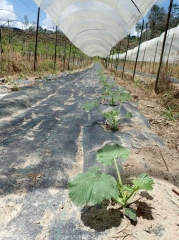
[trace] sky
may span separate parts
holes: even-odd
[[[11,20],[9,21],[16,20],[20,22],[11,22],[11,26],[12,25],[16,27],[22,28],[22,21],[24,21],[24,16],[27,15],[29,21],[29,25],[33,25],[34,24],[32,23],[37,21],[37,15],[38,7],[36,3],[32,0],[0,0],[0,26],[1,25],[6,22],[4,21]],[[54,24],[50,18],[41,10],[40,15],[40,25],[45,28],[49,29],[53,29],[54,28]],[[6,9],[10,11],[7,11],[1,10],[2,9]]]
[[[22,22],[25,15],[27,15],[29,22],[29,26],[34,24],[32,22],[36,22],[37,16],[38,5],[32,0],[0,0],[0,25],[4,24],[8,20],[13,21],[9,24],[16,27],[23,28],[22,26]],[[40,25],[44,28],[53,30],[55,28],[54,24],[50,18],[41,10],[40,17]],[[166,0],[162,5],[166,8],[169,6],[170,0]],[[157,0],[157,4],[161,5],[161,2],[163,2],[163,0]],[[178,3],[179,5],[179,0],[174,0],[174,3]],[[3,10],[1,9],[6,9],[10,11]],[[12,20],[17,20],[15,21]]]

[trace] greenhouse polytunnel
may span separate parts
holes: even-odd
[[[111,48],[115,46],[120,40],[127,36],[141,17],[145,15],[152,6],[152,5],[156,3],[156,0],[145,0],[147,1],[139,0],[125,0],[79,0],[60,0],[62,1],[54,0],[34,0],[38,5],[41,8],[51,17],[54,22],[63,32],[75,46],[82,50],[83,52],[89,56],[94,56],[107,57],[110,53]],[[164,1],[160,0],[160,3]]]
[[[161,54],[163,41],[164,37],[164,33],[162,33],[161,36],[142,43],[140,46],[139,56],[138,57],[138,61],[146,61],[159,62]],[[168,62],[172,63],[178,60],[179,46],[178,44],[179,40],[179,25],[175,28],[169,29],[167,33],[167,37],[165,45],[163,60],[164,62]],[[134,61],[136,60],[137,53],[138,51],[138,47],[133,48],[135,49],[129,50],[126,53],[120,54],[111,55],[110,57],[114,59],[118,58],[121,59],[125,59],[125,56],[127,60]]]

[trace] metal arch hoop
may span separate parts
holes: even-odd
[[[133,0],[130,1],[135,5],[135,6],[141,15],[141,12],[137,5],[136,4]]]
[[[21,19],[24,24],[25,24],[24,21],[20,15],[19,15],[15,12],[11,10],[5,9],[0,9],[0,11],[3,10],[8,11],[14,13]]]

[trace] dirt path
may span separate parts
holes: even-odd
[[[169,173],[159,151],[155,145],[167,152],[162,140],[150,129],[149,124],[132,103],[124,104],[122,112],[129,110],[133,112],[134,118],[132,122],[124,123],[121,127],[120,132],[113,133],[109,131],[105,131],[103,127],[104,120],[95,110],[88,114],[80,109],[81,104],[88,101],[100,93],[100,83],[96,80],[99,66],[95,64],[94,68],[61,77],[53,82],[53,94],[49,91],[45,98],[26,110],[18,112],[10,117],[3,118],[0,123],[0,157],[1,174],[0,179],[0,240],[39,240],[46,239],[50,240],[123,239],[127,240],[138,239],[162,239],[170,240],[179,239],[179,199],[171,190],[176,182],[179,170],[171,168]],[[115,142],[131,148],[131,155],[129,160],[120,166],[124,179],[129,179],[144,171],[155,177],[156,184],[153,191],[149,194],[141,193],[141,200],[137,202],[136,206],[138,210],[138,222],[136,226],[132,225],[128,219],[121,216],[120,212],[112,210],[107,211],[105,206],[96,206],[90,209],[86,208],[80,209],[75,207],[68,197],[67,182],[75,176],[80,171],[85,170],[95,162],[95,151],[106,142]],[[113,172],[113,169],[106,169],[107,172]],[[45,94],[45,89],[40,90]]]

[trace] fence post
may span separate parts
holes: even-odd
[[[173,0],[170,0],[170,4],[169,7],[167,20],[165,32],[163,42],[161,54],[159,64],[157,75],[155,86],[155,93],[158,93],[158,84],[160,73],[162,63],[163,59],[163,57],[165,46],[166,41],[167,33],[169,26],[170,19],[171,13],[173,2]]]
[[[142,72],[143,63],[145,58],[146,46],[144,52],[144,53],[141,66],[141,74]]]
[[[173,33],[171,42],[168,54],[167,59],[167,64],[166,62],[167,68],[168,70],[168,64],[170,55],[171,49],[173,42],[175,34],[176,33]]]
[[[144,20],[143,18],[142,24],[141,33],[139,43],[137,54],[135,63],[134,68],[132,80],[133,78],[133,81],[135,76],[137,64],[140,48],[140,46],[142,39],[144,25]]]
[[[63,64],[64,62],[63,67],[63,72],[65,70],[66,56],[66,42],[65,40],[64,48],[64,52],[63,61],[64,59]]]
[[[158,48],[159,41],[158,39],[157,43],[154,57],[153,68],[152,72],[154,73],[154,67],[156,59],[157,52]]]
[[[130,35],[129,33],[128,38],[126,50],[126,53],[124,61],[122,75],[122,79],[123,79],[125,68],[126,61],[127,57],[127,54],[129,46]]]
[[[0,56],[2,56],[2,51],[3,53],[2,46],[2,29],[0,25]]]
[[[72,70],[74,70],[74,65],[75,57],[75,53],[74,51],[73,58],[73,65]]]
[[[57,39],[58,41],[57,36],[57,27],[56,25],[56,29],[55,42],[55,46],[54,59],[54,70],[56,70],[56,66],[57,56]]]
[[[37,57],[37,51],[38,39],[38,35],[39,23],[40,11],[40,7],[38,7],[37,21],[36,32],[36,40],[35,45],[34,60],[34,73],[36,71],[36,67]]]
[[[112,49],[110,54],[111,66],[111,71],[112,69],[113,61],[113,57],[114,49]],[[112,54],[112,59],[111,57]]]
[[[150,59],[149,72],[150,75],[151,67],[151,61],[153,60]]]
[[[68,66],[68,70],[70,70],[70,63],[71,51],[71,45],[70,43],[69,55]]]
[[[10,27],[9,23],[10,21],[8,19],[8,42],[10,46]]]
[[[121,45],[121,40],[120,43],[118,43],[117,53],[118,52],[117,54],[116,65],[116,72],[118,67],[119,61],[119,57]]]

